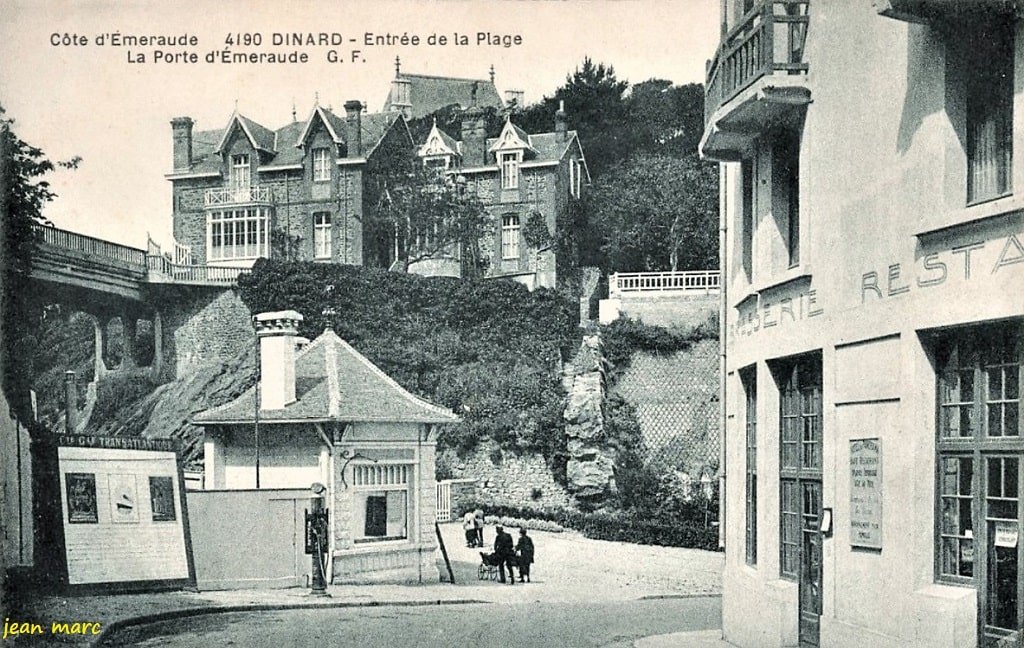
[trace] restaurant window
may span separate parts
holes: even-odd
[[[745,559],[747,564],[756,566],[757,560],[757,461],[756,408],[756,370],[752,368],[744,372],[741,378],[745,394],[745,436],[746,440],[745,461],[745,471],[746,477],[745,486],[746,500],[745,523]]]
[[[312,152],[313,162],[313,181],[318,182],[329,181],[331,177],[330,160],[330,152],[328,148],[314,148]]]
[[[501,253],[503,259],[518,259],[520,255],[519,239],[520,237],[520,220],[518,215],[514,214],[507,214],[502,216],[501,239]]]
[[[967,203],[976,203],[1012,194],[1012,166],[1014,58],[1014,20],[1001,16],[981,22],[972,33],[974,37],[963,41],[965,68],[967,175]]]
[[[353,490],[354,494],[353,537],[356,543],[407,539],[408,535],[409,484],[413,466],[406,464],[358,464],[353,466]]]
[[[780,572],[783,578],[796,579],[799,574],[800,560],[804,545],[802,536],[805,525],[802,516],[820,510],[820,487],[822,479],[822,385],[820,356],[814,355],[779,363],[774,366],[780,389]]]
[[[779,229],[786,236],[784,240],[789,268],[799,264],[800,252],[799,166],[800,158],[800,145],[799,134],[792,131],[782,131],[776,137],[772,150],[773,210],[779,209],[777,216],[785,217],[785,223],[779,223]]]
[[[741,253],[742,265],[748,281],[752,281],[752,268],[754,225],[754,161],[751,157],[742,161],[740,167],[742,192],[741,211]]]
[[[982,620],[982,646],[1019,633],[1019,604],[1024,584],[1018,577],[1020,532],[1024,523],[1019,499],[1022,485],[1024,449],[1020,389],[1024,359],[1021,323],[973,327],[942,335],[934,341],[937,378],[937,579],[942,582],[975,586],[979,589],[979,616]]]
[[[328,212],[318,212],[313,214],[314,224],[314,254],[316,259],[327,259],[331,258],[332,252],[332,241],[331,214]]]

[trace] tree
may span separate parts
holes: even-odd
[[[600,233],[599,249],[607,272],[628,272],[713,269],[718,266],[718,173],[715,164],[702,162],[695,154],[681,159],[664,155],[641,154],[614,167],[591,189],[586,198],[586,206],[593,228]]]
[[[555,113],[563,101],[570,128],[577,130],[592,175],[600,175],[618,161],[629,155],[629,118],[624,96],[629,86],[628,82],[617,80],[613,66],[594,62],[588,56],[573,73],[567,76],[565,84],[556,90],[553,96],[546,97],[539,103],[525,110],[516,122],[528,132],[548,132],[553,128]]]
[[[0,105],[0,213],[3,228],[0,245],[0,271],[2,278],[3,293],[0,297],[0,315],[3,319],[3,338],[0,350],[3,372],[3,390],[10,404],[20,418],[31,421],[30,389],[32,369],[29,359],[44,309],[28,286],[36,240],[33,224],[48,223],[42,213],[44,205],[55,197],[43,176],[55,169],[54,163],[47,159],[41,150],[21,140],[13,131],[13,121]],[[77,157],[69,161],[56,163],[59,167],[76,168],[81,159]]]
[[[463,273],[473,276],[482,271],[485,261],[479,251],[479,241],[489,233],[490,222],[482,202],[471,192],[466,191],[462,180],[445,177],[443,172],[425,168],[419,163],[407,165],[408,171],[402,176],[392,176],[392,183],[383,194],[376,216],[379,226],[391,233],[393,263],[400,264],[403,270],[407,270],[410,264],[448,254],[463,259]]]

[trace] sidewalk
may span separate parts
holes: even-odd
[[[148,620],[239,609],[283,609],[320,606],[451,605],[470,603],[515,604],[535,602],[587,602],[687,596],[718,596],[723,554],[696,550],[646,546],[590,540],[572,532],[559,533],[531,532],[538,552],[531,583],[510,585],[478,579],[479,551],[490,552],[494,534],[493,526],[485,529],[486,548],[467,548],[458,524],[444,524],[441,528],[456,579],[456,583],[335,585],[328,587],[329,598],[310,597],[306,588],[190,592],[180,591],[155,593],[79,596],[41,596],[25,602],[17,620],[41,623],[48,631],[50,622],[99,622],[104,630],[132,624],[133,620]],[[97,637],[75,635],[58,642],[52,637],[37,638],[26,645],[43,646],[84,645]],[[671,642],[650,644],[650,647],[697,644]],[[447,572],[442,559],[437,566],[447,581]]]
[[[721,629],[703,631],[674,633],[647,637],[636,640],[633,644],[634,648],[735,648],[734,646],[721,639]]]

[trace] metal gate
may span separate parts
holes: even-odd
[[[307,582],[311,562],[304,552],[304,512],[310,505],[310,489],[272,489],[274,490],[187,491],[188,513],[198,588],[202,590],[304,586]]]
[[[451,519],[451,490],[452,480],[440,480],[436,482],[436,522],[449,522]]]

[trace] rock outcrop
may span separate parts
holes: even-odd
[[[569,457],[566,470],[569,491],[581,502],[598,503],[615,492],[614,469],[614,452],[607,447],[602,409],[604,394],[604,382],[599,335],[587,334],[573,362],[567,366],[568,403],[563,415],[566,424],[565,429]]]

